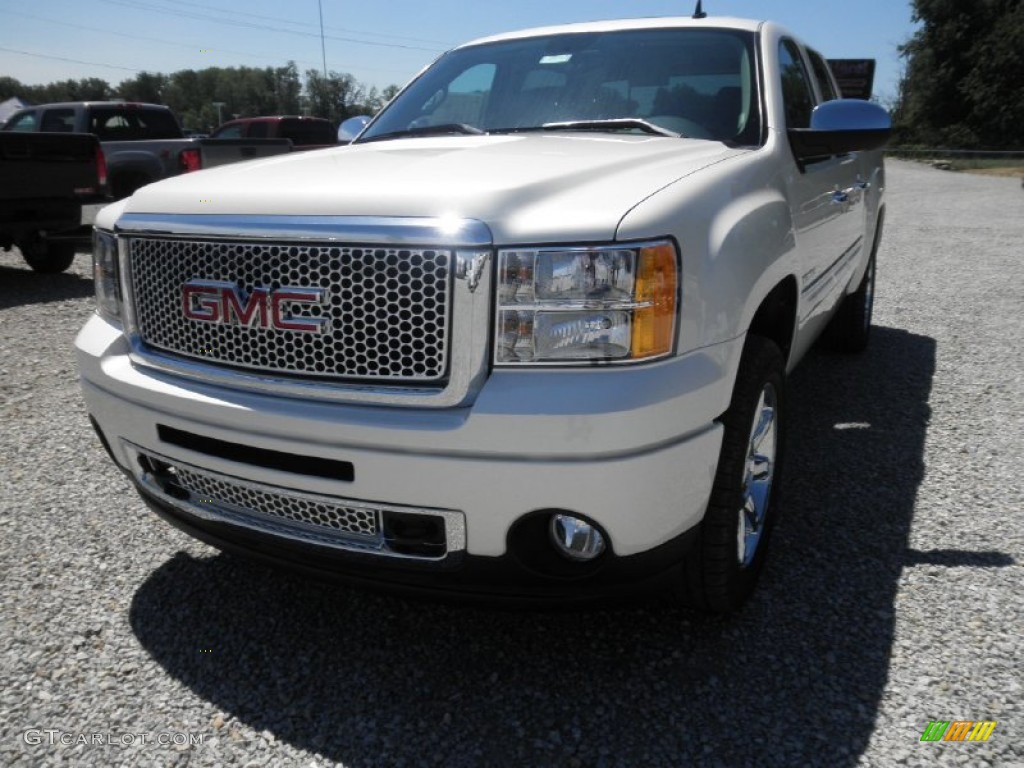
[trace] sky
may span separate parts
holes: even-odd
[[[294,59],[300,71],[323,68],[324,52],[328,70],[349,73],[366,86],[402,85],[446,49],[478,37],[525,28],[578,21],[692,14],[696,0],[360,0],[244,0],[71,0],[0,0],[0,73],[30,84],[97,76],[115,85],[142,70],[165,73],[211,66],[281,66]],[[703,0],[708,14],[775,20],[829,58],[876,58],[875,95],[884,102],[896,96],[901,64],[896,48],[914,33],[909,0]],[[325,38],[322,50],[320,32],[321,11]]]

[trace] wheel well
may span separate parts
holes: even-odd
[[[788,361],[793,339],[797,308],[797,284],[795,278],[789,276],[777,285],[765,298],[755,313],[748,332],[772,340],[782,352],[784,359]]]
[[[147,172],[134,168],[120,170],[111,176],[109,180],[109,186],[112,196],[118,199],[132,195],[138,188],[153,181],[151,177]]]

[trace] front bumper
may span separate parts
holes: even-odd
[[[721,442],[721,428],[713,419],[726,409],[743,339],[650,365],[618,369],[493,371],[473,404],[462,408],[426,410],[309,402],[206,385],[133,365],[120,330],[95,315],[75,340],[87,409],[116,462],[132,476],[144,498],[159,514],[200,539],[226,550],[236,550],[315,573],[409,588],[488,594],[587,594],[642,582],[672,569],[703,515],[709,498]],[[389,509],[435,509],[461,520],[463,543],[440,557],[417,562],[293,540],[217,518],[217,514],[173,502],[141,481],[139,452],[157,455],[240,482]],[[551,564],[530,552],[548,547],[544,526],[533,523],[554,508],[587,517],[605,533],[609,551],[598,562],[579,569]],[[207,443],[237,446],[274,456],[306,457],[351,470],[350,476],[294,471],[282,463],[249,461],[250,453],[233,454],[206,449]],[[167,438],[180,434],[198,436],[197,445]]]
[[[402,595],[535,606],[544,604],[585,603],[655,593],[681,583],[680,561],[694,541],[696,529],[691,529],[649,551],[625,557],[612,554],[595,569],[587,569],[576,575],[540,572],[510,552],[497,557],[468,555],[457,558],[450,568],[431,568],[327,550],[310,545],[259,534],[232,526],[195,517],[154,497],[141,487],[137,486],[142,498],[156,514],[183,532],[220,550],[302,574],[318,580],[341,583]]]

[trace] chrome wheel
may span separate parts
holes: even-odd
[[[742,489],[742,504],[738,513],[737,540],[737,558],[741,567],[748,567],[753,560],[765,528],[772,485],[774,478],[778,445],[777,414],[778,398],[776,390],[772,383],[768,382],[763,387],[755,410],[748,444]]]
[[[778,499],[784,468],[786,389],[785,362],[779,347],[769,339],[750,333],[746,339],[729,408],[720,417],[723,435],[715,481],[705,516],[699,527],[697,540],[683,560],[682,602],[693,607],[718,613],[728,613],[739,608],[753,591],[765,562],[773,528],[780,511]]]

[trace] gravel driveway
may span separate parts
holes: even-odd
[[[891,161],[888,224],[880,259],[875,336],[860,360],[812,353],[791,380],[791,436],[785,506],[761,589],[747,609],[728,621],[654,606],[569,613],[498,612],[409,601],[316,584],[227,557],[180,534],[148,512],[109,462],[87,425],[70,346],[92,303],[89,258],[84,253],[64,276],[35,276],[11,253],[0,259],[0,765],[381,766],[667,766],[1024,765],[1024,484],[1024,362],[1022,358],[1024,195],[1017,180],[955,174]],[[995,720],[998,724],[988,743],[921,743],[930,720]]]

